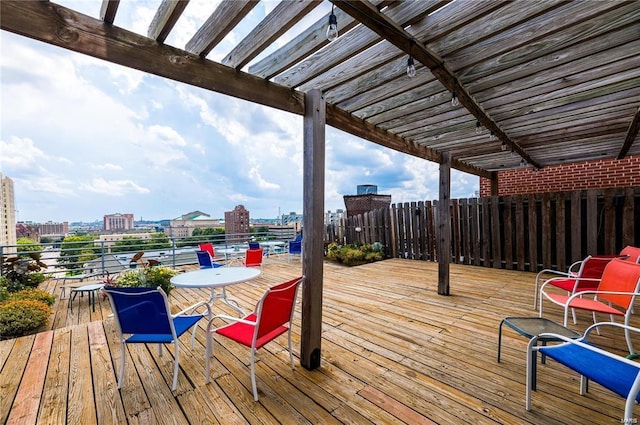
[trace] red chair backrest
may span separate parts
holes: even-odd
[[[257,340],[273,331],[279,327],[289,323],[292,317],[297,291],[299,286],[302,281],[302,276],[272,287],[268,290],[259,302],[256,311],[259,321],[256,338]]]
[[[214,248],[212,244],[210,243],[200,243],[199,246],[200,250],[208,252],[211,258],[214,258]]]
[[[625,256],[628,261],[634,262],[638,262],[640,259],[640,248],[629,245],[622,249],[620,253],[621,256]]]
[[[638,292],[640,285],[640,264],[616,258],[608,263],[605,269],[601,280],[597,290],[602,291],[623,292],[632,293]],[[634,295],[598,294],[598,300],[612,303],[625,309],[629,309],[635,297]]]
[[[247,249],[246,251],[245,266],[249,267],[253,266],[257,266],[261,265],[262,261],[263,253],[263,249],[261,248],[257,248],[259,249]]]
[[[578,272],[578,277],[574,292],[578,292],[588,290],[594,290],[598,288],[599,282],[598,280],[601,279],[605,269],[608,263],[619,256],[606,256],[589,256],[584,259]]]

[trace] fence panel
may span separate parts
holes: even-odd
[[[448,255],[451,261],[488,267],[535,271],[545,268],[567,269],[568,265],[589,255],[617,253],[626,245],[640,246],[640,192],[640,188],[593,190],[451,200],[451,251]],[[394,204],[389,208],[346,219],[335,225],[336,229],[327,231],[327,235],[344,234],[345,242],[379,242],[385,247],[386,256],[422,260],[437,261],[436,242],[436,201],[419,201]]]

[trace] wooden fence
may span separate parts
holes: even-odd
[[[545,268],[565,269],[572,263],[589,255],[615,253],[628,245],[640,246],[640,187],[587,190],[580,191],[451,200],[451,262],[488,267],[535,271]],[[385,246],[386,256],[432,261],[437,261],[436,242],[437,217],[434,211],[438,201],[421,201],[393,204],[390,208],[377,210],[344,219],[334,225],[328,225],[325,240],[343,243],[367,243],[380,242]]]

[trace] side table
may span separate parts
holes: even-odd
[[[73,302],[79,292],[83,296],[86,292],[88,295],[88,301],[92,308],[95,313],[95,293],[100,289],[106,285],[103,283],[93,283],[73,288],[70,295],[69,306],[73,312]]]
[[[551,320],[546,318],[538,317],[514,317],[510,316],[503,319],[499,325],[498,342],[497,361],[500,362],[501,348],[502,330],[503,324],[505,324],[523,336],[529,339],[537,335],[544,333],[552,333],[562,335],[574,339],[581,338],[581,334]],[[557,338],[550,337],[546,338],[539,338],[539,340],[544,346],[547,342],[559,340]],[[532,362],[534,370],[534,377],[535,377],[536,357],[537,351],[532,352]],[[536,386],[535,378],[532,384],[532,389],[535,390]],[[545,363],[545,356],[543,355],[540,362]]]

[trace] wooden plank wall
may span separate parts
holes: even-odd
[[[451,262],[524,271],[537,271],[543,268],[565,269],[572,263],[589,255],[615,253],[628,245],[640,246],[640,187],[589,190],[451,200]],[[437,226],[435,212],[438,201],[419,201],[393,204],[387,209],[375,210],[362,215],[350,217],[327,227],[326,242],[337,241],[341,243],[383,243],[388,257],[432,261],[437,261],[435,230]]]

